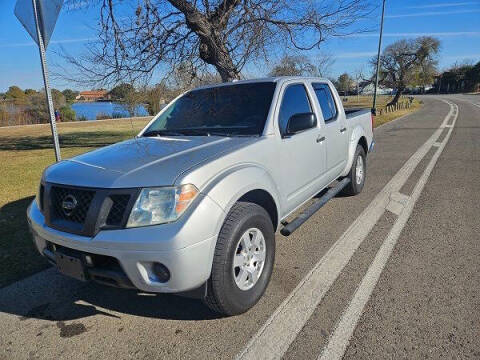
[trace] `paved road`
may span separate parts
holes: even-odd
[[[140,294],[67,280],[51,269],[0,290],[0,358],[11,359],[42,358],[95,358],[115,359],[134,358],[253,358],[315,359],[330,358],[480,358],[480,219],[480,96],[456,96],[446,97],[424,97],[425,106],[415,114],[376,129],[376,151],[370,155],[366,187],[359,197],[334,199],[289,238],[277,235],[277,261],[270,286],[261,302],[245,315],[220,319],[198,302],[173,296]]]

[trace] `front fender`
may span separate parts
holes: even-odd
[[[341,176],[346,176],[349,172],[351,168],[352,165],[355,152],[360,139],[362,136],[366,138],[363,128],[361,126],[357,125],[352,131],[350,138],[350,140],[348,146],[348,157],[346,165],[344,171],[343,171]]]
[[[224,214],[223,218],[219,220],[216,231],[219,232],[228,213],[235,203],[244,195],[250,191],[255,190],[263,190],[269,193],[272,197],[276,205],[277,210],[277,214],[281,215],[280,200],[278,189],[271,175],[263,168],[256,164],[247,163],[235,166],[224,171],[220,174],[201,191],[206,194],[224,210]]]

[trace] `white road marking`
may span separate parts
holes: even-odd
[[[392,252],[401,233],[406,224],[421,193],[437,161],[450,137],[457,118],[458,110],[453,119],[452,125],[440,146],[433,156],[416,185],[411,196],[407,202],[403,211],[398,218],[380,248],[355,293],[350,303],[344,312],[326,346],[318,359],[323,360],[341,359],[345,352],[351,337],[363,312],[364,308],[368,301]],[[458,109],[457,105],[454,106]]]
[[[376,196],[369,205],[334,244],[282,303],[236,357],[236,359],[280,359],[287,350],[324,296],[365,238],[383,214],[390,200],[390,195],[399,191],[416,167],[439,137],[448,120],[454,112],[452,107],[440,127],[434,133],[406,162],[402,167]]]
[[[403,204],[394,201],[390,201],[386,208],[386,210],[387,210],[398,216],[403,212],[404,206]]]
[[[409,199],[409,196],[398,192],[396,193],[392,193],[390,196],[390,201],[387,206],[386,209],[398,216],[401,214],[405,206]]]
[[[405,205],[408,201],[410,197],[410,196],[403,194],[399,192],[395,192],[390,195],[391,202],[392,201],[394,201],[402,204]]]

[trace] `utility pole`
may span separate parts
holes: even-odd
[[[380,29],[380,33],[379,40],[377,57],[376,70],[375,82],[374,91],[374,96],[373,101],[372,112],[375,116],[376,114],[376,103],[378,84],[379,71],[380,63],[379,65],[380,59],[381,48],[382,42],[383,28],[384,20],[385,4],[386,0],[383,0],[382,12]]]

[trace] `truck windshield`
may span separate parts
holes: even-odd
[[[194,90],[185,94],[169,105],[167,109],[148,127],[143,136],[167,135],[172,136],[180,135],[199,136],[242,136],[261,135],[263,131],[275,88],[275,82],[256,82],[258,83],[237,84]]]

